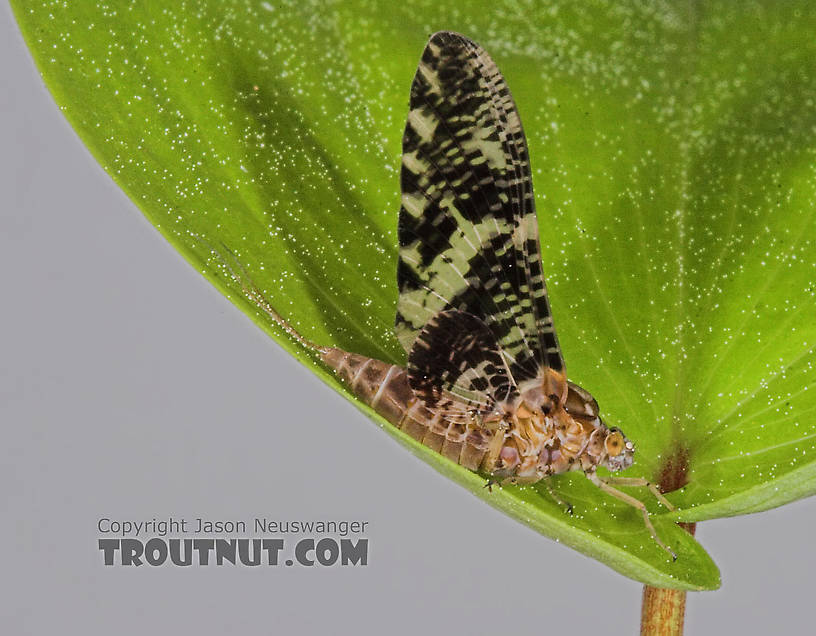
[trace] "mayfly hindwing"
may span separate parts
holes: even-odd
[[[508,87],[493,61],[481,47],[459,34],[441,32],[433,35],[424,51],[411,88],[410,109],[403,140],[403,158],[401,175],[402,203],[399,218],[400,259],[398,269],[399,299],[395,330],[402,344],[409,352],[420,332],[439,311],[456,310],[480,318],[493,334],[513,378],[516,382],[539,376],[543,366],[563,372],[564,366],[553,325],[541,264],[538,233],[527,147],[519,116]]]
[[[414,394],[421,398],[427,407],[437,411],[444,411],[449,420],[475,413],[487,414],[493,412],[497,403],[508,401],[516,392],[494,336],[482,320],[471,314],[452,310],[439,312],[430,320],[419,334],[409,354],[408,365],[409,382]]]

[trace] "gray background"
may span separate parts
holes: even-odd
[[[285,633],[430,633],[525,634],[529,633],[624,634],[637,631],[640,585],[519,525],[458,488],[408,453],[282,351],[176,254],[94,161],[52,102],[36,71],[7,5],[0,12],[0,257],[0,420],[4,429],[0,451],[0,522],[3,550],[0,571],[0,631],[6,634]],[[334,518],[370,520],[370,565],[366,568],[104,568],[96,544],[96,519],[175,516],[249,519],[264,514],[278,518]],[[812,626],[814,501],[805,501],[759,515],[701,524],[697,534],[723,570],[721,591],[689,595],[687,634],[766,633]]]

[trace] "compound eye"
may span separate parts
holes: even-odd
[[[619,430],[612,430],[605,440],[605,444],[607,455],[611,457],[616,457],[623,452],[625,445],[623,436]]]

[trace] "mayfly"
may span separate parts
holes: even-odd
[[[538,230],[527,147],[519,115],[503,76],[485,50],[467,38],[450,31],[433,34],[423,53],[410,91],[410,108],[404,133],[401,175],[402,204],[399,214],[398,305],[394,332],[409,355],[406,368],[308,341],[276,312],[238,264],[225,266],[251,299],[296,340],[319,355],[361,400],[398,428],[449,459],[488,476],[488,484],[509,482],[527,484],[569,471],[580,470],[599,488],[638,509],[655,541],[675,557],[655,532],[644,503],[614,486],[646,486],[663,505],[672,508],[655,485],[642,478],[600,477],[595,470],[602,465],[614,473],[631,466],[635,447],[619,429],[607,427],[599,416],[598,402],[585,390],[567,379],[542,272]]]

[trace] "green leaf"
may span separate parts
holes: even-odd
[[[405,437],[360,405],[377,423],[435,468],[522,522],[634,578],[656,586],[711,590],[719,585],[718,570],[699,544],[671,520],[699,520],[758,511],[816,492],[816,392],[813,388],[816,293],[815,195],[816,81],[814,66],[816,18],[806,2],[572,3],[469,2],[374,3],[358,1],[333,4],[293,2],[31,3],[12,1],[20,26],[55,100],[98,160],[178,250],[270,334],[348,398],[346,389],[247,302],[210,247],[228,245],[281,314],[313,340],[397,363],[405,358],[393,335],[399,152],[410,82],[426,39],[433,30],[455,29],[480,42],[498,61],[514,93],[529,138],[550,296],[571,378],[595,393],[608,423],[621,426],[638,445],[636,463],[626,474],[648,476],[677,491],[668,496],[682,510],[667,516],[642,492],[660,534],[680,555],[675,563],[652,541],[637,511],[601,493],[578,473],[553,480],[559,494],[574,504],[576,515],[568,517],[541,486],[483,489],[484,480]]]

